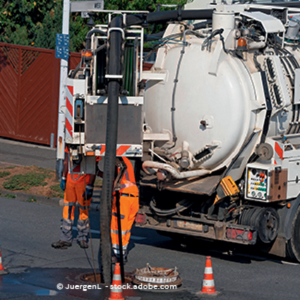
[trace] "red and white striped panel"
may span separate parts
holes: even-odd
[[[280,165],[282,164],[284,151],[283,146],[284,148],[283,144],[276,142],[274,144],[274,153],[275,151],[274,164],[276,165]]]
[[[135,157],[141,157],[142,155],[142,145],[132,145],[122,144],[118,144],[117,147],[116,156]],[[98,156],[105,156],[106,149],[106,145],[105,144],[101,144],[99,147],[99,150],[96,150],[95,155]],[[86,151],[90,151],[88,149],[88,146],[86,146]]]
[[[66,138],[72,138],[73,136],[73,122],[74,124],[73,115],[74,114],[73,101],[74,90],[73,86],[67,85],[66,92],[66,116],[65,120],[66,134]]]

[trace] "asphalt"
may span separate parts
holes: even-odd
[[[88,283],[82,280],[82,275],[93,272],[93,264],[98,272],[101,263],[99,249],[99,213],[95,211],[90,212],[92,240],[89,249],[83,250],[74,242],[72,247],[67,250],[56,250],[51,247],[52,242],[58,240],[60,233],[61,208],[56,204],[43,202],[29,203],[19,195],[14,199],[0,198],[0,238],[3,264],[11,273],[7,275],[0,275],[0,299],[55,299],[108,299],[111,290],[104,285],[95,290],[67,289],[68,285],[84,285]],[[282,261],[279,258],[257,254],[252,247],[237,247],[229,244],[210,243],[194,240],[189,241],[175,240],[157,234],[155,230],[133,227],[129,249],[129,261],[125,268],[125,272],[131,273],[137,268],[145,267],[147,262],[152,266],[168,267],[178,267],[183,283],[182,287],[174,292],[156,292],[129,290],[125,290],[123,294],[131,300],[185,300],[206,299],[195,295],[201,289],[206,256],[212,257],[216,290],[222,293],[216,299],[225,300],[251,300],[255,299],[266,300],[294,300],[299,299],[300,290],[299,281],[299,264]],[[1,164],[26,163],[31,159],[35,165],[46,167],[44,163],[49,164],[50,168],[55,169],[55,150],[8,141],[0,141]],[[61,291],[57,286],[59,282],[65,287]],[[76,236],[76,225],[72,233]]]
[[[66,250],[56,250],[51,247],[52,242],[58,240],[60,233],[61,208],[37,203],[31,203],[17,199],[0,198],[0,233],[2,258],[4,267],[8,269],[10,274],[0,276],[0,299],[58,299],[108,299],[111,290],[105,285],[100,285],[92,290],[84,290],[81,286],[94,283],[84,281],[82,276],[93,273],[94,264],[97,273],[101,263],[99,249],[99,213],[95,212],[90,213],[92,239],[89,249],[83,250],[74,241],[72,247]],[[129,290],[123,290],[123,294],[131,300],[195,300],[200,298],[195,294],[201,290],[206,256],[211,255],[213,266],[216,290],[222,293],[217,298],[223,300],[280,300],[284,299],[291,300],[299,299],[299,265],[281,261],[277,258],[266,256],[255,256],[252,249],[231,249],[227,246],[214,243],[205,243],[195,240],[183,242],[158,235],[154,230],[134,227],[129,247],[128,262],[125,267],[125,272],[131,274],[135,269],[145,267],[148,262],[152,266],[169,268],[177,266],[184,285],[179,290],[170,292],[157,292]],[[73,233],[75,239],[77,232],[75,223]],[[58,283],[63,284],[63,289],[59,289]],[[74,286],[73,290],[67,288]],[[78,285],[78,291],[74,288]]]
[[[5,164],[25,165],[26,166],[35,165],[37,166],[54,170],[56,169],[56,149],[51,148],[49,147],[32,144],[21,142],[13,141],[8,139],[0,138],[0,163]]]

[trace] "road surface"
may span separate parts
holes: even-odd
[[[153,230],[138,228],[133,228],[133,237],[130,244],[129,261],[125,268],[125,272],[131,272],[137,268],[145,267],[146,263],[158,267],[178,267],[183,284],[179,291],[171,292],[158,292],[125,290],[124,294],[134,300],[157,300],[170,299],[175,300],[202,299],[194,295],[201,289],[206,256],[210,255],[212,259],[216,289],[222,293],[217,299],[244,300],[258,299],[263,300],[288,300],[299,299],[300,290],[299,279],[300,265],[292,263],[283,263],[274,257],[262,256],[251,256],[248,251],[242,250],[238,253],[232,253],[226,245],[221,248],[214,243],[205,243],[197,241],[191,242],[186,246],[170,239],[159,235]],[[60,233],[61,208],[42,204],[23,202],[17,199],[0,198],[0,237],[3,265],[9,269],[11,274],[0,276],[0,299],[104,299],[109,296],[110,290],[102,285],[97,289],[84,291],[65,289],[65,287],[86,284],[80,278],[83,274],[92,273],[93,263],[91,247],[85,251],[74,242],[72,247],[67,250],[55,250],[50,246],[52,242],[58,240]],[[91,220],[92,240],[96,269],[98,269],[99,227],[98,212],[93,211],[90,216]],[[58,282],[64,285],[62,290],[57,289]],[[76,226],[73,231],[76,236]]]

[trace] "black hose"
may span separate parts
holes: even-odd
[[[100,33],[98,34],[106,36],[107,34],[107,33],[101,30],[95,28],[91,30],[87,33],[86,38],[86,50],[90,50],[91,46],[91,36],[95,33]]]
[[[155,207],[153,199],[150,202],[150,207],[157,215],[162,216],[168,216],[174,214],[178,212],[181,212],[189,208],[195,202],[193,201],[189,201],[187,200],[181,201],[182,203],[181,205],[173,209],[165,210],[160,209],[156,207]],[[180,203],[179,201],[178,205]]]
[[[207,20],[209,21],[200,22],[200,23],[193,24],[193,30],[196,30],[206,28],[207,25],[212,23],[211,20]]]
[[[105,154],[103,183],[100,207],[100,229],[101,237],[100,241],[101,257],[104,283],[109,284],[111,281],[111,237],[110,233],[111,215],[112,192],[113,186],[115,168],[116,152],[118,125],[118,99],[120,87],[120,81],[116,79],[109,79],[108,84],[108,94],[107,117],[106,144]],[[111,30],[108,42],[108,75],[122,75],[122,70],[121,62],[122,60],[122,33],[117,30]],[[110,28],[122,28],[122,17],[118,16],[111,21]]]
[[[180,11],[182,10],[166,11],[154,12],[147,15],[147,22],[150,23],[161,23],[171,21],[191,20],[212,19],[213,9],[204,9],[200,10],[186,10]],[[180,18],[181,20],[178,19]]]

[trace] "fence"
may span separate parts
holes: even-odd
[[[51,50],[0,43],[0,111],[1,115],[0,122],[0,136],[19,140],[41,144],[50,145],[51,139],[51,134],[54,134],[54,140],[56,142],[58,109],[60,60],[55,58],[55,51]],[[69,65],[73,68],[80,60],[80,54],[76,53],[71,53],[69,61]]]

